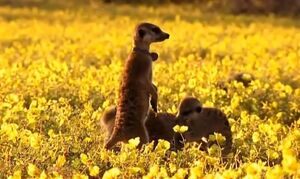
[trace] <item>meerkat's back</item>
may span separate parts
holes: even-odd
[[[148,131],[149,135],[150,141],[154,141],[154,146],[156,146],[158,142],[159,139],[163,139],[172,143],[173,138],[174,134],[173,128],[176,124],[175,118],[177,117],[173,114],[167,113],[155,113],[152,111],[150,111],[149,115],[146,121],[146,127]]]
[[[203,108],[203,109],[199,116],[198,123],[196,123],[198,128],[202,130],[202,136],[208,138],[210,134],[218,133],[222,134],[226,139],[226,140],[223,146],[223,154],[226,154],[230,152],[232,144],[232,135],[230,126],[227,118],[225,114],[220,110],[216,108]]]

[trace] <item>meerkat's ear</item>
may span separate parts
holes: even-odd
[[[146,33],[143,29],[139,29],[138,31],[139,37],[143,38]]]

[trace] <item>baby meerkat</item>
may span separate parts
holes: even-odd
[[[145,125],[149,135],[149,140],[151,141],[149,142],[154,141],[154,148],[157,144],[159,139],[163,139],[172,143],[173,137],[175,133],[174,134],[173,128],[175,125],[175,117],[177,117],[173,114],[167,113],[156,113],[152,110],[150,110],[149,114],[146,120]],[[106,110],[105,110],[101,119],[101,123],[102,127],[106,130],[107,137],[108,136],[109,138],[113,131],[113,127],[115,122],[116,112],[117,111],[116,107],[112,107]]]
[[[233,82],[234,81],[238,82],[243,84],[244,87],[249,87],[251,83],[251,82],[255,80],[255,78],[252,74],[248,73],[245,73],[241,72],[239,73],[231,74],[227,80],[225,81],[221,81],[217,83],[217,86],[222,89],[226,91],[228,90],[228,86],[227,86],[228,84]]]
[[[218,133],[222,134],[226,139],[225,144],[220,146],[223,147],[222,155],[226,155],[230,152],[232,143],[232,136],[230,128],[229,123],[225,114],[220,110],[216,108],[207,108],[203,107],[199,100],[193,97],[186,97],[180,102],[179,109],[176,121],[178,125],[184,125],[188,126],[188,131],[182,134],[175,133],[175,146],[178,150],[183,147],[183,139],[187,142],[194,142],[201,143],[202,150],[213,144],[209,142],[205,143],[203,140],[204,136],[207,140],[211,134]]]
[[[125,142],[132,138],[140,137],[140,143],[139,147],[149,141],[149,137],[145,125],[145,121],[149,111],[149,99],[151,96],[151,105],[154,111],[157,112],[157,93],[155,87],[152,83],[152,68],[153,54],[149,53],[150,44],[156,42],[160,42],[169,38],[169,34],[164,32],[156,25],[149,23],[141,23],[135,28],[134,43],[134,47],[131,53],[127,59],[123,73],[119,91],[119,96],[116,113],[116,117],[112,133],[105,145],[105,149],[111,149],[118,141]]]

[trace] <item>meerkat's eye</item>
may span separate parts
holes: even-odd
[[[152,31],[155,33],[160,33],[161,32],[160,28],[156,27],[152,28]]]
[[[195,109],[197,113],[200,113],[202,110],[202,108],[200,107],[198,107]]]
[[[140,29],[139,31],[138,29],[138,33],[141,38],[143,38],[146,33],[144,30]]]

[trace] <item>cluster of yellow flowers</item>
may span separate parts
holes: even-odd
[[[120,5],[103,5],[96,7],[77,7],[73,9],[20,7],[14,8],[7,6],[0,6],[0,171],[0,178],[18,179],[23,178],[69,178],[80,179],[100,176],[104,178],[240,178],[267,178],[300,177],[300,45],[300,30],[296,26],[299,22],[287,18],[236,16],[214,13],[205,13],[192,6],[169,6],[155,7]],[[136,149],[140,139],[132,139],[128,144],[120,146],[120,152],[105,151],[103,147],[104,138],[99,119],[104,109],[115,104],[121,71],[126,58],[131,49],[133,28],[137,23],[146,20],[159,25],[172,36],[164,43],[152,45],[151,50],[159,53],[159,58],[154,64],[154,83],[158,86],[159,102],[159,111],[164,112],[176,113],[179,101],[188,94],[199,98],[204,106],[213,106],[222,109],[228,117],[233,135],[233,151],[225,158],[220,157],[220,147],[214,144],[207,152],[199,150],[198,144],[188,143],[182,151],[177,152],[169,151],[171,144],[161,139],[155,149],[152,142],[145,146],[142,151]],[[255,77],[248,87],[236,81],[226,84],[226,89],[220,86],[231,74],[240,72],[251,74]],[[219,134],[213,134],[206,140],[221,143],[226,139]],[[189,128],[177,126],[173,129],[178,132],[185,132]],[[250,75],[245,75],[244,79],[249,79]]]

